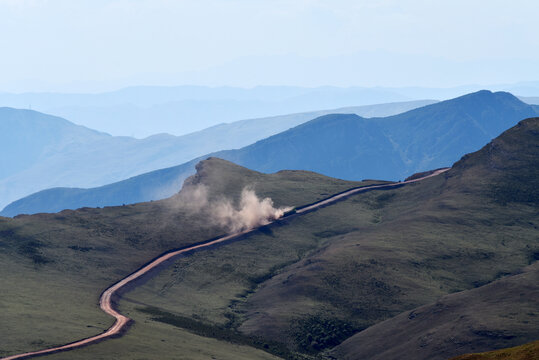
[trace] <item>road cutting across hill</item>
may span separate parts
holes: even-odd
[[[101,310],[115,318],[115,322],[109,329],[102,333],[94,336],[56,347],[4,357],[0,360],[17,360],[46,355],[78,348],[99,342],[110,338],[119,336],[126,331],[131,319],[119,313],[114,307],[114,297],[119,295],[120,290],[125,289],[126,286],[141,278],[146,274],[167,262],[179,256],[198,250],[212,247],[240,237],[256,230],[255,228],[217,238],[179,249],[169,251],[156,258],[121,280],[106,289],[101,295],[99,303]],[[385,190],[399,187],[408,184],[417,182],[440,174],[450,169],[448,168],[441,168],[433,171],[422,177],[401,182],[360,187],[355,188],[348,190],[312,204],[297,208],[293,216],[296,216],[311,212],[326,206],[330,205],[353,195],[374,190]],[[270,224],[281,219],[275,219],[266,225]]]

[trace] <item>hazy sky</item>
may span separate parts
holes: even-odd
[[[451,0],[370,0],[60,0],[0,0],[0,91],[100,91],[131,85],[174,85],[189,84],[246,86],[265,85],[410,86],[430,86],[443,87],[474,83],[485,84],[539,80],[539,33],[537,29],[539,0]]]

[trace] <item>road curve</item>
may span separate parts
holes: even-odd
[[[119,335],[125,331],[131,320],[114,309],[113,301],[113,297],[117,292],[128,284],[141,277],[161,264],[178,256],[196,250],[208,247],[234,239],[251,232],[257,229],[250,229],[237,233],[228,235],[212,240],[178,250],[167,252],[111,286],[102,293],[100,299],[100,307],[103,311],[116,319],[114,324],[106,331],[101,334],[56,347],[14,355],[2,358],[0,360],[17,360],[30,358],[70,350],[92,344]],[[402,182],[360,187],[348,190],[312,204],[298,208],[295,213],[301,215],[331,204],[350,196],[358,193],[376,190],[396,188],[406,184],[417,182],[440,174],[450,169],[448,168],[438,169],[427,175],[419,178]]]

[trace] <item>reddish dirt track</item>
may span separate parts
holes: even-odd
[[[103,292],[100,298],[100,308],[106,313],[112,316],[116,319],[115,323],[105,332],[98,335],[60,346],[42,350],[14,355],[2,358],[1,360],[17,360],[30,358],[74,349],[89,345],[119,335],[125,331],[131,319],[121,314],[114,309],[112,298],[117,292],[128,284],[148,273],[151,270],[171,259],[180,255],[196,250],[210,247],[217,244],[226,242],[251,232],[256,229],[250,229],[242,232],[224,236],[217,239],[182,249],[166,253],[141,268],[108,288]],[[440,174],[450,169],[445,168],[434,171],[430,174],[423,177],[403,182],[369,186],[352,189],[299,209],[295,213],[302,214],[310,212],[338,201],[355,194],[368,191],[395,188],[403,185],[420,181]]]

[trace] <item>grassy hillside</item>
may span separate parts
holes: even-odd
[[[181,195],[166,200],[125,206],[96,209],[85,208],[77,211],[68,210],[57,214],[42,214],[30,216],[20,216],[14,219],[0,218],[0,286],[2,290],[0,322],[4,325],[0,328],[0,355],[26,351],[71,341],[97,333],[111,325],[112,319],[103,314],[97,304],[100,293],[109,285],[164,251],[213,237],[224,232],[225,228],[208,221],[208,214],[204,211],[196,213],[181,200]],[[272,196],[278,205],[290,205],[310,203],[333,193],[355,186],[360,183],[343,181],[305,172],[286,172],[267,175],[251,171],[218,159],[210,159],[199,167],[202,173],[212,172],[219,180],[237,174],[237,181],[232,181],[229,190],[238,195],[243,187],[243,182],[254,187],[260,196]],[[302,189],[291,196],[279,189],[280,183],[285,183],[293,189]]]
[[[106,341],[101,343],[69,352],[61,353],[44,357],[44,359],[51,360],[93,359],[104,360],[116,359],[120,360],[149,359],[200,360],[214,359],[231,360],[276,360],[280,358],[262,349],[257,349],[251,346],[237,344],[208,337],[201,336],[187,330],[181,329],[159,321],[153,320],[151,315],[137,312],[129,311],[129,316],[136,322],[123,337]]]
[[[441,296],[481,286],[505,275],[516,272],[537,258],[537,217],[535,196],[537,192],[538,118],[522,122],[476,153],[465,157],[451,170],[442,176],[396,190],[363,194],[318,211],[263,230],[250,236],[244,241],[181,259],[176,264],[128,295],[120,306],[144,312],[149,304],[172,316],[181,316],[205,323],[236,329],[242,333],[288,344],[293,349],[312,354],[331,348],[358,331],[407,310],[436,301]],[[514,334],[514,342],[527,340],[525,332]],[[486,346],[494,346],[496,342],[486,339]],[[208,184],[217,179],[207,178]]]

